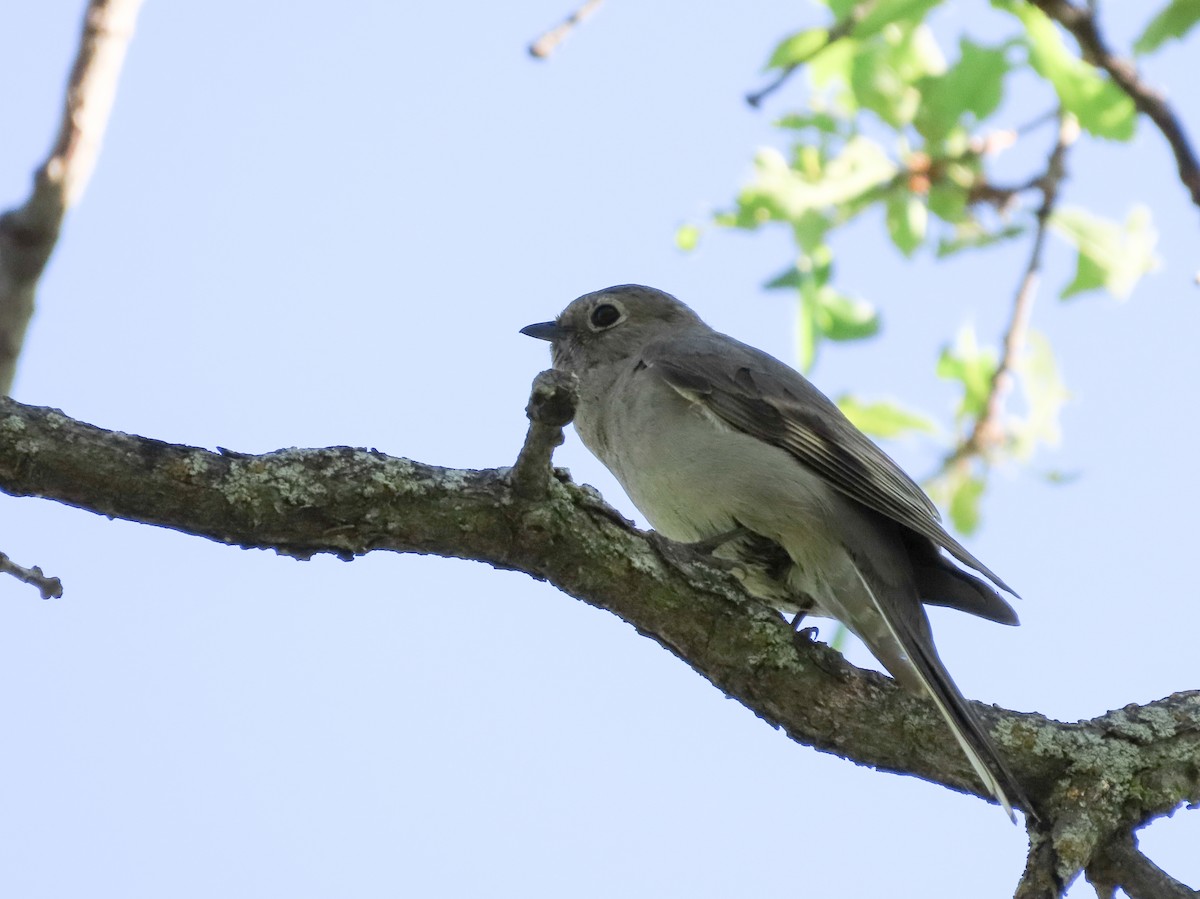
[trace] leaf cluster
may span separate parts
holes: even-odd
[[[883,328],[880,306],[839,286],[834,239],[850,223],[862,217],[880,219],[897,254],[909,259],[925,252],[938,259],[1027,239],[1032,243],[1031,274],[1040,266],[1043,232],[1054,233],[1075,257],[1075,275],[1057,291],[1062,300],[1101,290],[1123,300],[1156,265],[1156,233],[1148,210],[1135,206],[1124,221],[1113,221],[1088,208],[1057,205],[1065,151],[1078,140],[1131,141],[1139,116],[1133,100],[1106,72],[1072,50],[1069,35],[1038,6],[1023,0],[992,0],[987,14],[987,40],[945,26],[942,0],[822,0],[829,21],[798,30],[777,42],[767,61],[776,82],[750,100],[757,105],[765,95],[804,74],[803,100],[776,120],[783,146],[760,149],[751,176],[731,206],[715,215],[717,226],[751,231],[781,225],[792,235],[795,257],[764,286],[796,294],[799,365],[810,370],[823,344],[874,338]],[[1049,342],[1035,333],[1017,332],[1028,312],[1015,313],[1005,353],[979,343],[967,329],[942,348],[936,373],[956,385],[959,396],[945,462],[929,486],[950,508],[957,526],[968,531],[976,524],[986,469],[1007,456],[1027,462],[1039,445],[1052,444],[1058,437],[1058,413],[1067,396]],[[846,396],[841,405],[864,430],[881,437],[938,430],[933,417],[890,402],[866,402]],[[1133,49],[1150,54],[1197,23],[1200,7],[1194,0],[1174,0],[1149,21]],[[1046,166],[1011,184],[996,176],[1000,156],[1010,156],[1057,125],[1058,143]],[[1016,415],[997,402],[1015,379],[1025,407]],[[691,223],[680,230],[676,243],[686,251],[697,247],[703,229]],[[1043,109],[1029,122],[1013,122],[1014,110]]]

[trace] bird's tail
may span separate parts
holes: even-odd
[[[858,576],[883,624],[886,639],[872,639],[870,634],[860,634],[872,652],[897,680],[912,692],[931,698],[981,781],[1015,823],[1014,805],[1021,807],[1029,815],[1035,815],[1027,796],[966,699],[958,689],[937,654],[924,611],[916,601],[913,615],[896,614],[883,604],[859,571]]]

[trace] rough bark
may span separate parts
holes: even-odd
[[[235,546],[268,549],[302,559],[328,552],[347,559],[379,549],[477,560],[550,581],[572,596],[616,614],[797,742],[879,769],[911,775],[987,799],[931,704],[907,694],[882,675],[854,668],[828,647],[797,638],[779,615],[744,594],[730,572],[635,529],[595,493],[556,470],[537,487],[528,472],[516,481],[510,468],[457,471],[350,447],[286,449],[257,456],[185,446],[99,429],[52,410],[0,399],[0,489],[12,495],[45,497],[99,514],[171,528]],[[1123,864],[1112,846],[1148,820],[1200,799],[1200,692],[1192,691],[1073,724],[984,705],[976,707],[1038,808],[1024,895],[1051,895],[1091,864]],[[564,418],[556,404],[570,400],[570,386],[542,381],[530,405],[532,456],[547,461],[555,427]]]

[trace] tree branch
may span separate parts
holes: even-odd
[[[23,205],[0,215],[0,394],[7,394],[11,389],[27,326],[33,314],[37,283],[54,248],[66,211],[81,195],[97,159],[127,47],[142,0],[91,0],[86,10],[79,48],[68,82],[59,133],[48,158],[35,173],[33,192]]]
[[[1045,834],[1031,828],[1029,832],[1030,844],[1026,865],[1014,895],[1014,899],[1058,899],[1065,887],[1058,875],[1059,859],[1052,840]]]
[[[1143,81],[1133,63],[1112,53],[1098,27],[1094,8],[1077,6],[1067,0],[1027,0],[1072,34],[1079,45],[1083,58],[1105,71],[1119,88],[1129,96],[1137,109],[1151,119],[1167,140],[1175,156],[1180,180],[1187,189],[1194,204],[1200,207],[1200,164],[1181,122],[1162,94]]]
[[[563,429],[574,417],[578,395],[578,381],[575,374],[547,369],[536,377],[526,411],[530,424],[526,439],[512,472],[513,492],[523,500],[542,500],[547,495],[552,474],[550,467],[553,450],[563,442]]]
[[[574,29],[580,25],[598,9],[604,0],[586,0],[575,10],[560,24],[548,30],[530,44],[528,51],[531,56],[541,59],[548,58],[551,54]]]
[[[1092,883],[1101,899],[1110,899],[1118,888],[1122,888],[1131,899],[1196,899],[1200,894],[1167,874],[1140,851],[1133,833],[1122,833],[1102,848],[1087,868],[1087,878]]]
[[[1006,435],[1003,419],[1007,398],[1012,389],[1014,372],[1024,348],[1038,286],[1048,222],[1056,204],[1061,183],[1065,176],[1065,158],[1068,150],[1078,136],[1079,128],[1072,116],[1065,114],[1060,117],[1058,137],[1048,158],[1045,172],[1032,183],[1042,191],[1042,202],[1036,214],[1036,230],[1030,255],[1015,295],[1008,326],[1004,337],[1002,354],[992,378],[983,413],[976,421],[970,434],[952,453],[945,468],[974,456],[986,457],[990,450],[1003,442]]]
[[[62,584],[59,578],[45,575],[41,568],[37,566],[27,568],[16,563],[4,553],[0,552],[0,572],[11,575],[24,583],[32,585],[37,587],[42,599],[58,598],[62,596]]]
[[[758,90],[746,95],[745,100],[750,107],[758,108],[766,98],[778,90],[805,64],[836,42],[851,35],[857,26],[878,4],[879,0],[862,0],[852,6],[843,18],[839,20],[828,30],[824,42],[809,53],[802,59],[784,67],[776,79]]]
[[[683,660],[721,690],[800,743],[887,771],[907,774],[988,799],[932,704],[907,693],[881,674],[856,669],[828,647],[797,640],[781,616],[744,594],[732,574],[703,560],[667,553],[598,498],[555,470],[541,499],[527,502],[516,495],[511,469],[453,470],[348,447],[283,450],[256,456],[184,446],[103,430],[58,413],[0,398],[0,490],[14,495],[43,497],[101,514],[162,526],[240,547],[269,549],[301,559],[328,552],[347,560],[375,549],[477,560],[550,581],[571,595],[615,614]],[[1074,725],[976,703],[975,709],[1031,796],[1059,858],[1056,871],[1068,883],[1112,837],[1200,796],[1200,693],[1192,691]]]

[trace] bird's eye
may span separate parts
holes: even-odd
[[[595,329],[600,330],[611,327],[617,323],[622,317],[622,312],[617,306],[606,303],[596,306],[590,314],[590,323]]]

